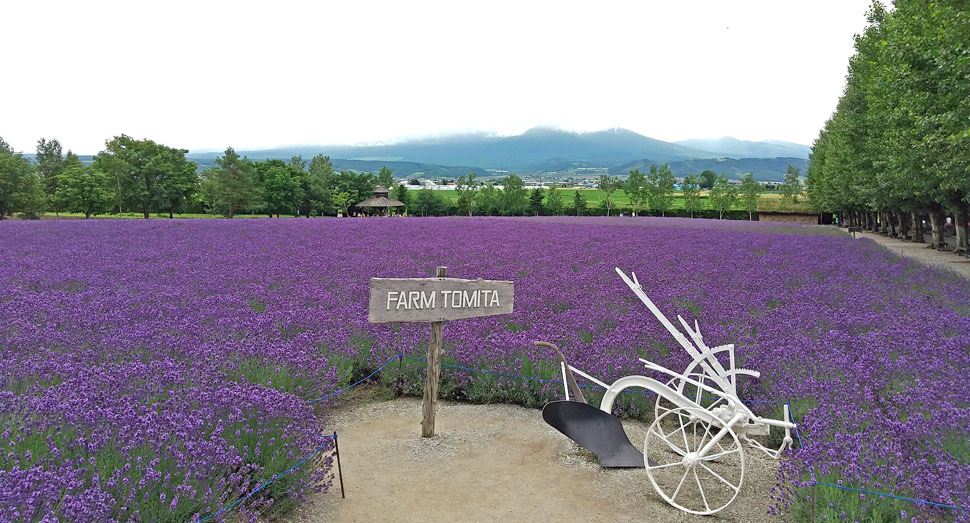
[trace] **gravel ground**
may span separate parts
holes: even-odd
[[[288,521],[540,521],[546,519],[554,521],[593,520],[604,521],[723,521],[746,522],[767,521],[768,491],[774,485],[777,462],[755,451],[745,452],[745,475],[742,490],[733,504],[713,517],[690,516],[668,505],[653,490],[643,469],[602,469],[595,461],[595,457],[543,422],[540,411],[502,404],[484,405],[440,402],[436,420],[436,437],[425,439],[420,437],[421,399],[406,398],[336,408],[327,427],[338,432],[347,498],[341,499],[338,487],[289,513]],[[634,422],[624,424],[635,445],[641,448],[646,427]]]
[[[911,258],[924,264],[951,270],[962,277],[970,279],[970,259],[951,252],[938,251],[924,243],[914,243],[901,240],[868,232],[856,233],[856,237],[870,239],[901,256]]]

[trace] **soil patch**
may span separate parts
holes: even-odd
[[[774,484],[778,463],[757,451],[745,452],[745,476],[742,490],[733,504],[713,517],[690,516],[670,506],[654,492],[643,469],[601,469],[594,456],[543,422],[540,411],[502,404],[485,405],[439,402],[435,438],[420,438],[421,399],[405,398],[336,408],[327,427],[338,432],[347,499],[340,499],[339,485],[289,514],[290,521],[518,521],[728,521],[745,522],[768,521],[768,492]],[[637,447],[642,447],[646,425],[634,422],[624,422],[628,435]]]

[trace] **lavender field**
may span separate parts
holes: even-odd
[[[326,442],[328,402],[309,402],[367,375],[397,353],[423,355],[428,326],[366,323],[369,277],[424,277],[446,264],[449,276],[515,281],[515,314],[447,323],[444,332],[446,362],[518,375],[557,378],[552,355],[534,349],[533,339],[557,343],[571,363],[607,381],[643,371],[638,356],[681,370],[690,360],[615,275],[614,267],[635,271],[646,292],[667,315],[698,320],[709,345],[736,343],[740,366],[760,370],[762,379],[744,383],[742,398],[791,401],[804,445],[782,462],[773,510],[801,519],[810,508],[803,485],[813,479],[963,506],[970,506],[970,282],[905,260],[867,240],[851,240],[830,227],[676,219],[340,219],[0,222],[0,497],[0,520],[141,520],[184,521],[202,518],[297,462],[307,452]],[[446,370],[441,394],[448,398],[538,406],[562,393],[557,385]],[[882,521],[910,518],[967,519],[967,515],[831,489],[818,489],[815,507],[819,518]],[[327,485],[328,461],[278,482],[238,508],[251,515],[286,506]],[[424,368],[414,362],[379,374],[387,390],[420,394]],[[630,393],[619,406],[619,414],[650,417],[650,398]]]

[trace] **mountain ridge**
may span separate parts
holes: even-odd
[[[732,156],[722,152],[728,143],[716,144],[722,151],[711,151],[674,142],[668,142],[644,136],[624,128],[615,128],[591,132],[574,132],[545,127],[534,127],[518,135],[502,136],[474,133],[410,140],[390,144],[297,146],[236,151],[253,159],[282,158],[298,155],[308,158],[317,154],[325,154],[334,159],[365,161],[395,161],[442,166],[472,166],[489,170],[528,172],[549,171],[552,167],[572,164],[595,167],[612,168],[647,158],[656,162],[672,162]],[[731,139],[741,144],[741,151],[745,148],[772,153],[791,152],[784,145],[761,142],[747,142]],[[190,152],[188,158],[194,160],[212,159],[222,154],[218,152]],[[775,154],[769,157],[786,156],[798,157],[798,154]],[[759,157],[758,153],[738,157]]]

